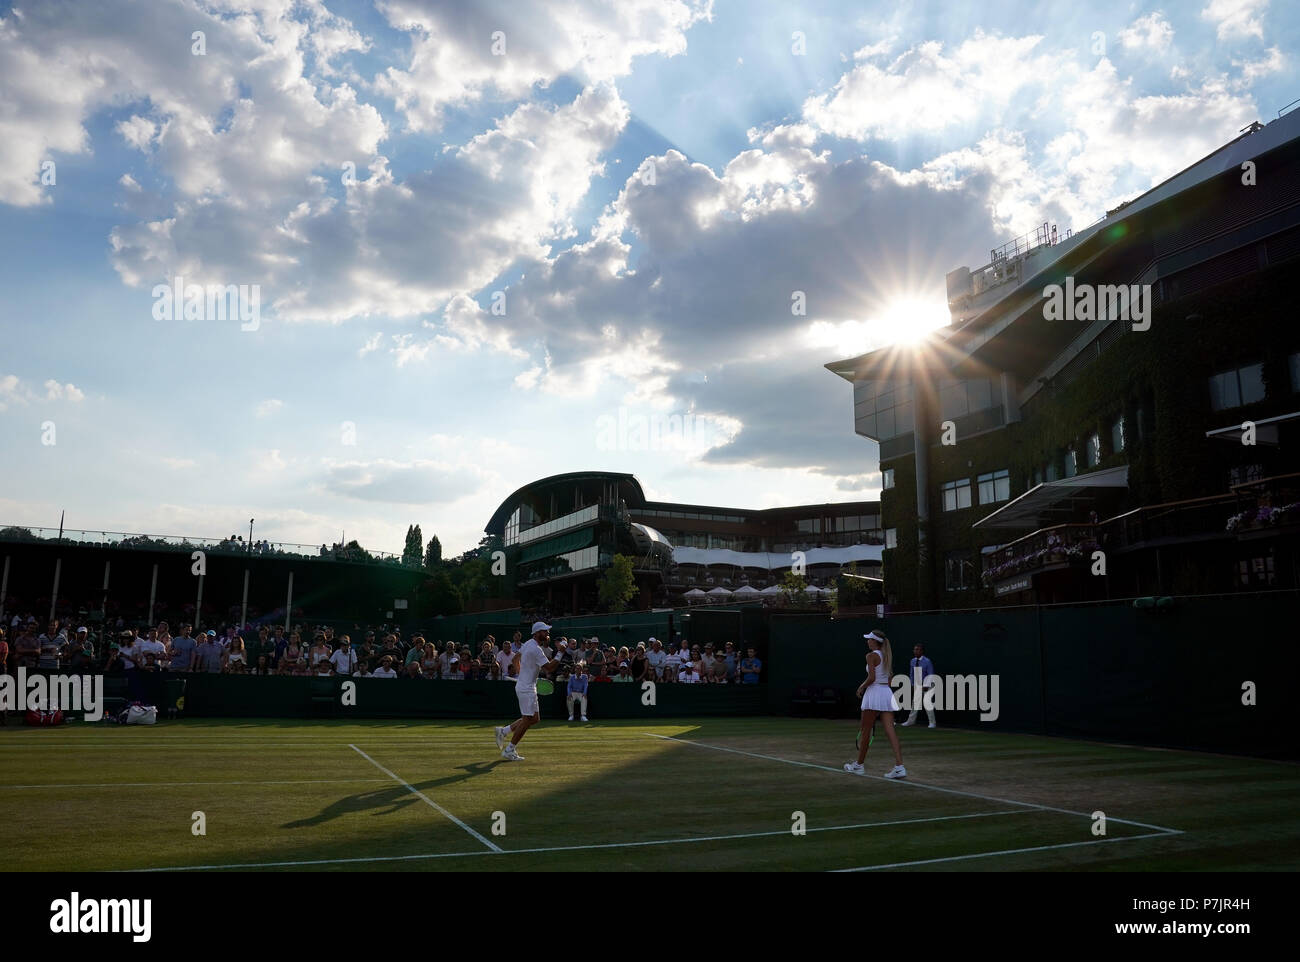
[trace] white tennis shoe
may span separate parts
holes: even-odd
[[[843,764],[843,770],[848,773],[852,774],[861,775],[865,774],[863,765],[856,762],[852,762]]]
[[[896,765],[891,771],[887,772],[884,777],[891,779],[903,778],[907,776],[907,772],[904,766],[900,765]]]
[[[501,726],[495,728],[496,745],[499,750],[503,749],[507,735],[510,730],[508,726]]]
[[[581,721],[584,722],[588,722],[588,717],[584,715],[581,716]]]
[[[521,761],[525,760],[524,757],[518,754],[513,744],[508,744],[502,752],[502,758],[511,761]]]

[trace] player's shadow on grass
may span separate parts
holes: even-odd
[[[282,828],[293,828],[314,827],[345,815],[368,811],[373,815],[391,815],[413,804],[425,804],[404,786],[395,784],[390,787],[349,795],[330,804],[315,816],[285,823]],[[487,773],[504,762],[500,760],[489,762],[475,762],[458,767],[465,773],[411,784],[415,789],[422,792],[429,791]]]

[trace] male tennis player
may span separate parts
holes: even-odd
[[[516,747],[526,732],[540,721],[539,703],[536,684],[539,672],[553,670],[558,661],[549,660],[542,646],[548,642],[550,626],[540,621],[532,625],[532,637],[520,647],[515,658],[517,666],[516,693],[522,716],[508,726],[502,726],[495,729],[497,747],[502,749],[502,758],[511,761],[523,761],[524,757],[517,753]],[[512,732],[510,742],[506,744],[506,739]]]

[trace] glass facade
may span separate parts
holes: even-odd
[[[942,484],[943,511],[952,511],[970,507],[972,503],[971,496],[971,485],[969,477]]]
[[[914,430],[912,388],[910,383],[902,381],[879,381],[869,380],[854,382],[855,428],[858,433],[879,441],[886,440],[910,433]]]
[[[1009,477],[1009,469],[980,475],[977,479],[980,504],[989,504],[1009,500],[1010,496]]]
[[[942,420],[950,420],[972,413],[988,409],[994,406],[994,393],[991,380],[987,378],[940,382],[939,389],[940,416]]]
[[[1216,411],[1225,410],[1250,404],[1265,399],[1265,389],[1261,364],[1255,364],[1214,375],[1209,379],[1209,389],[1212,409]]]
[[[506,545],[525,545],[540,538],[546,538],[582,524],[589,524],[597,518],[601,512],[600,504],[593,504],[572,513],[543,524],[536,524],[519,531],[519,525],[515,525],[515,530],[511,531],[511,526],[520,512],[527,511],[532,516],[533,510],[524,504],[514,513],[506,524]]]

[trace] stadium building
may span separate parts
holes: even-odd
[[[951,323],[916,346],[896,345],[825,365],[853,385],[855,432],[877,444],[883,480],[884,584],[887,599],[904,608],[951,608],[1284,588],[1300,585],[1300,329],[1293,323],[1300,233],[1300,110],[1265,125],[1253,124],[1231,142],[1076,234],[1045,224],[1034,233],[991,250],[989,262],[974,270],[962,266],[946,276]]]
[[[876,500],[755,510],[649,501],[633,474],[576,471],[535,481],[512,493],[493,514],[485,529],[490,539],[500,539],[523,607],[543,607],[556,615],[597,610],[597,580],[618,553],[632,557],[639,596],[630,603],[638,608],[707,602],[772,600],[779,593],[777,582],[797,562],[803,564],[806,580],[821,593],[844,569],[869,577],[878,576],[885,537]]]

